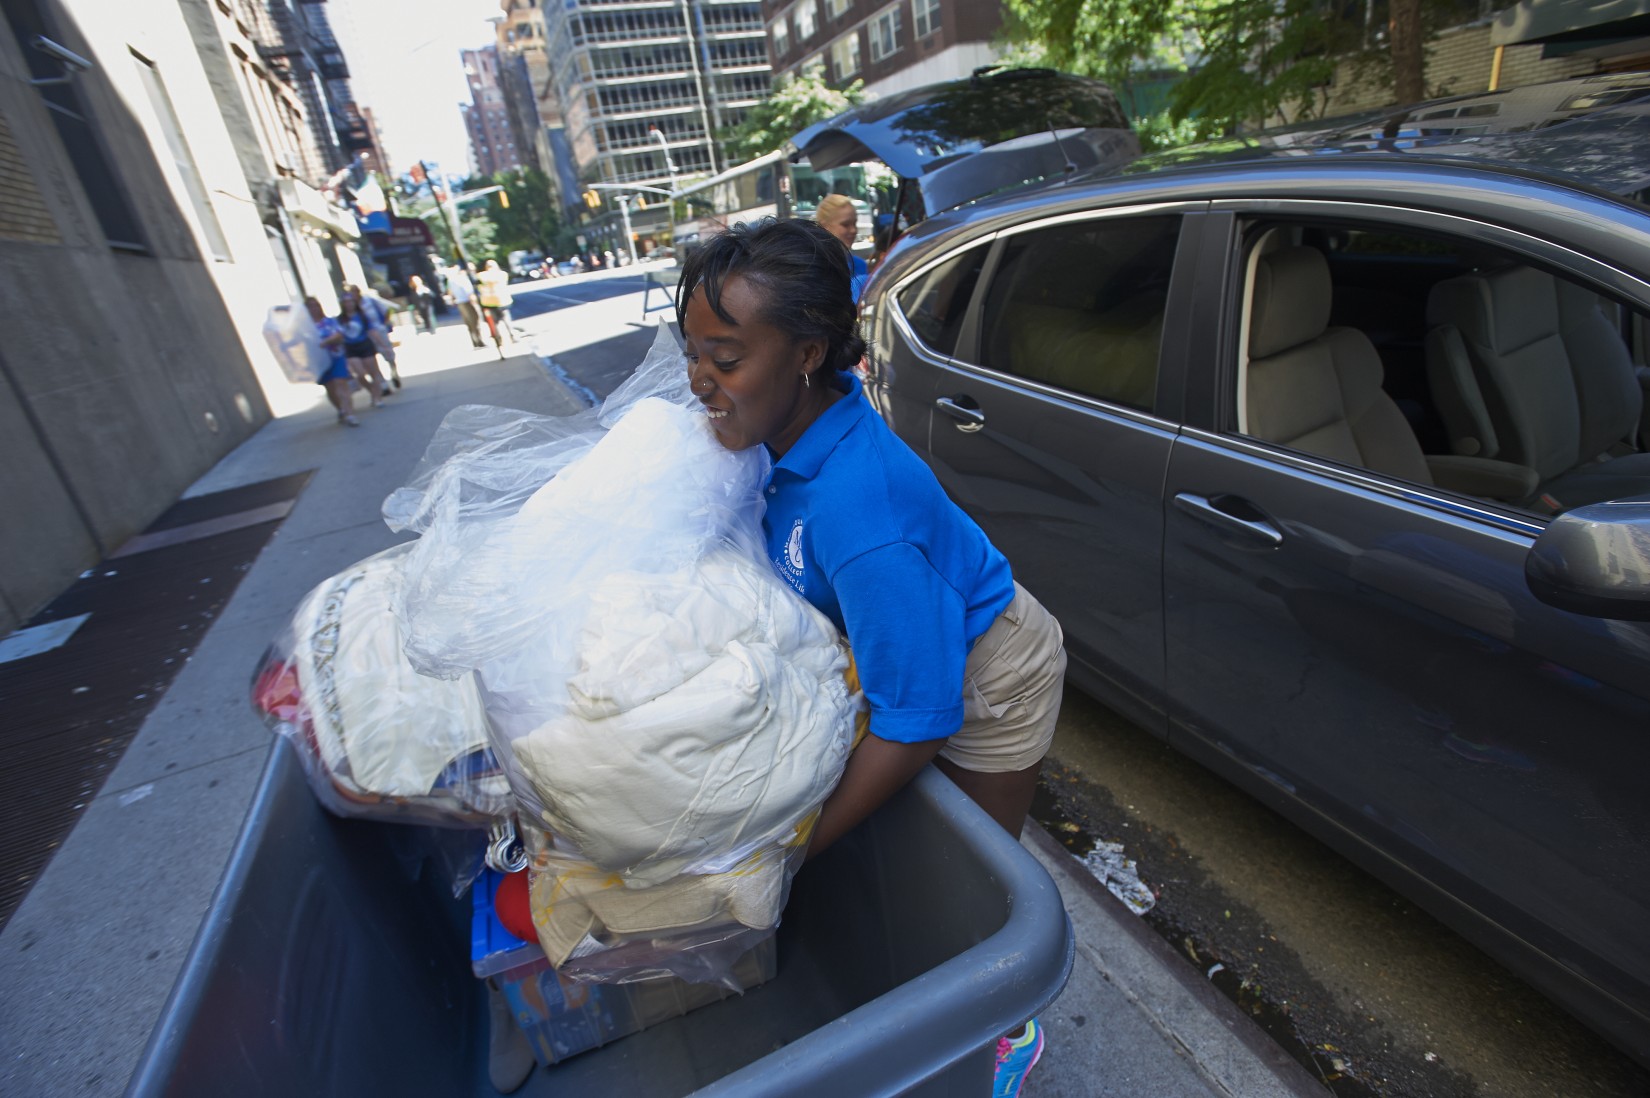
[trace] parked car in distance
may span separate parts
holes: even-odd
[[[863,366],[866,396],[1010,559],[1017,577],[1063,622],[1073,682],[1272,806],[1444,920],[1641,1061],[1650,1064],[1650,458],[1645,393],[1650,384],[1650,73],[1592,77],[1398,108],[1174,151],[989,197],[916,224],[876,270],[861,302],[871,351]]]
[[[508,261],[509,272],[512,280],[530,280],[545,277],[543,266],[546,258],[542,253],[520,250],[509,252]]]

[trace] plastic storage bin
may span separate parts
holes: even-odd
[[[721,985],[696,984],[669,977],[618,984],[577,983],[559,977],[537,944],[525,942],[511,934],[495,916],[492,897],[500,876],[487,869],[471,890],[471,969],[478,978],[492,980],[509,1002],[516,1024],[526,1036],[540,1065],[547,1066],[719,1001],[734,993]],[[746,990],[775,976],[777,952],[771,937],[740,958],[733,975]]]
[[[1055,886],[1039,864],[931,767],[908,788],[797,876],[777,939],[778,974],[763,985],[535,1072],[518,1094],[569,1096],[816,1096],[830,1098],[908,1094],[948,1098],[990,1094],[996,1039],[1048,1005],[1064,985],[1072,962],[1073,936]],[[494,1095],[487,1078],[487,998],[468,961],[470,902],[453,900],[442,873],[411,874],[413,827],[336,819],[316,805],[289,746],[277,743],[220,888],[129,1087],[133,1095],[268,1094]]]

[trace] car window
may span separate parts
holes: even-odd
[[[1137,409],[1152,409],[1164,313],[1180,224],[1179,216],[1146,216],[1060,224],[1010,236],[986,297],[981,330],[981,363],[991,369]]]
[[[936,353],[948,357],[953,354],[966,312],[979,277],[989,245],[979,245],[942,262],[918,277],[898,292],[897,299],[900,308],[920,340]]]
[[[1239,433],[1389,476],[1506,504],[1537,516],[1650,491],[1650,442],[1636,360],[1643,313],[1606,297],[1567,273],[1540,267],[1521,256],[1468,240],[1375,226],[1299,223],[1250,226],[1234,406]]]

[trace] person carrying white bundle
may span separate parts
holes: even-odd
[[[664,397],[633,398],[645,378],[611,400],[601,426],[570,422],[566,444],[548,442],[547,423],[490,431],[474,410],[465,411],[431,449],[447,456],[386,505],[409,526],[426,526],[410,556],[400,609],[413,664],[429,675],[476,674],[495,749],[509,771],[523,827],[548,833],[531,839],[534,918],[544,950],[556,964],[612,950],[605,974],[623,969],[622,946],[646,946],[651,958],[677,940],[685,951],[737,940],[774,927],[819,806],[839,779],[851,746],[857,701],[844,680],[848,657],[830,620],[788,589],[765,561],[760,542],[760,487],[768,472],[763,454],[729,452],[687,394],[679,350],[666,344]],[[520,460],[549,478],[527,496],[500,470],[513,459],[494,445],[505,436],[535,439]],[[593,436],[594,445],[578,446],[578,430]]]

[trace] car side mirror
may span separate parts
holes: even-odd
[[[1556,517],[1535,542],[1525,562],[1526,580],[1533,595],[1548,605],[1587,616],[1621,620],[1650,621],[1650,495],[1578,507]]]

